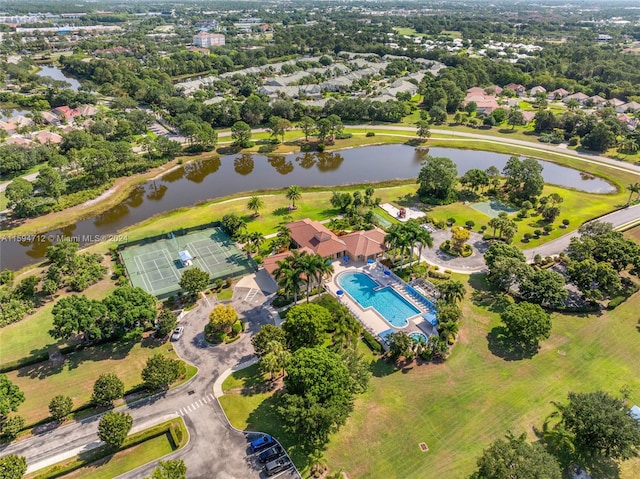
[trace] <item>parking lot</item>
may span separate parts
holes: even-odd
[[[250,443],[261,436],[260,434],[249,434],[247,437],[248,441],[247,446],[247,457],[251,468],[259,472],[261,478],[301,479],[301,477],[291,462],[290,466],[283,470],[270,475],[267,473],[265,465],[280,458],[285,458],[291,461],[285,450],[277,441],[270,446],[261,448],[254,453]],[[279,447],[282,451],[282,455],[272,458],[264,462],[260,462],[260,455],[271,450],[272,447]]]

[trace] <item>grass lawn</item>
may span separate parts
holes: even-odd
[[[418,33],[414,28],[404,27],[394,27],[393,30],[399,35],[413,36],[418,37],[423,37],[427,35],[423,33]]]
[[[111,479],[168,454],[174,450],[167,434],[153,438],[138,445],[124,450],[63,476],[66,479]]]
[[[95,381],[101,373],[112,371],[116,373],[125,385],[126,391],[142,383],[140,374],[148,358],[154,354],[160,353],[176,360],[177,357],[170,344],[158,342],[151,338],[135,343],[111,343],[90,348],[68,355],[62,363],[48,361],[24,367],[6,374],[24,392],[26,400],[19,407],[17,413],[25,418],[27,424],[32,424],[49,417],[48,404],[55,395],[62,393],[71,397],[75,408],[85,404],[89,401]]]
[[[233,296],[233,289],[231,288],[225,288],[227,289],[223,289],[218,293],[216,294],[217,300],[220,301],[231,300]]]
[[[400,369],[381,361],[372,363],[373,377],[368,391],[356,399],[354,411],[344,427],[332,437],[324,456],[332,472],[343,470],[352,478],[401,478],[436,477],[457,478],[468,477],[475,467],[477,458],[488,444],[511,430],[515,433],[527,432],[530,441],[536,440],[534,432],[553,409],[551,401],[565,401],[568,391],[585,392],[601,389],[618,396],[623,385],[631,388],[630,404],[640,404],[640,363],[637,356],[639,294],[635,295],[612,312],[583,316],[554,314],[552,335],[533,358],[516,360],[504,356],[492,330],[499,324],[498,313],[492,312],[493,294],[484,288],[483,276],[461,277],[466,280],[469,293],[463,307],[464,311],[459,341],[445,364],[410,364]],[[268,395],[247,395],[235,394],[221,397],[223,407],[236,426],[261,426],[262,430],[275,432],[277,427],[260,414],[272,407]],[[620,479],[632,479],[639,476],[640,460],[622,463]],[[235,377],[227,386],[237,387],[242,378]],[[421,453],[419,442],[426,442],[430,451]]]
[[[53,326],[52,310],[54,303],[49,302],[24,319],[0,329],[0,366],[41,352],[54,350],[56,346],[63,346],[64,342],[53,339],[48,332]],[[82,293],[92,299],[102,299],[115,289],[115,284],[111,281],[106,279],[90,287]],[[63,297],[69,295],[65,293]]]
[[[3,191],[1,192],[0,193],[0,211],[2,211],[6,209],[7,208],[8,200],[7,199],[4,191]]]

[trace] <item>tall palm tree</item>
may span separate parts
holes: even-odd
[[[394,226],[390,227],[385,236],[384,241],[388,246],[388,249],[391,251],[394,263],[397,256],[397,249],[399,245],[401,236],[401,232],[397,227],[397,225],[392,225]]]
[[[292,185],[290,186],[289,186],[285,195],[288,200],[291,201],[291,209],[296,209],[296,207],[295,202],[301,198],[301,194],[300,187],[296,185]]]
[[[300,272],[304,274],[306,286],[306,298],[307,304],[309,301],[310,292],[311,288],[311,285],[315,278],[318,266],[317,255],[313,254],[309,254],[303,253],[300,257],[299,264]]]
[[[261,359],[262,367],[270,373],[270,379],[273,380],[273,372],[281,370],[283,375],[286,363],[287,363],[290,357],[290,352],[286,350],[281,342],[277,341],[269,341],[265,347],[266,353]]]
[[[440,323],[438,328],[440,336],[442,339],[450,343],[452,343],[455,337],[459,330],[459,326],[458,322],[454,321],[450,321],[446,322]]]
[[[630,194],[627,202],[627,206],[631,205],[630,204],[633,193],[640,193],[640,183],[636,183],[628,185],[627,188]]]
[[[334,268],[331,262],[320,255],[315,253],[316,262],[315,267],[315,279],[318,289],[318,294],[320,294],[320,287],[324,279],[330,277],[334,271]]]
[[[260,248],[265,241],[265,237],[259,232],[251,232],[245,236],[245,240],[249,247],[249,252],[256,252],[260,250]]]
[[[276,262],[278,266],[273,273],[279,287],[283,288],[288,299],[292,294],[295,302],[297,302],[297,298],[302,286],[302,280],[300,276],[300,272],[297,266],[292,259],[292,256],[289,256],[284,259]]]
[[[260,210],[264,207],[264,202],[260,197],[256,196],[252,196],[249,200],[247,206],[248,209],[253,212],[254,216],[258,218]]]
[[[564,423],[558,419],[560,415],[560,410],[556,410],[546,418],[543,424],[542,438],[548,445],[552,452],[568,451],[569,453],[573,453],[576,451],[575,440],[575,434],[565,428]],[[551,424],[553,420],[557,421],[552,427]]]
[[[439,291],[443,300],[451,303],[455,303],[463,300],[466,290],[463,283],[456,280],[442,281],[438,286]]]
[[[418,246],[418,261],[419,263],[421,256],[424,245],[431,249],[433,246],[433,239],[430,232],[420,226],[416,232],[414,239]]]

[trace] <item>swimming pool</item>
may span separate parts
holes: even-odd
[[[391,287],[385,287],[380,289],[376,289],[379,285],[371,278],[363,273],[355,272],[353,273],[344,273],[337,278],[338,285],[355,301],[364,309],[370,307],[374,308],[388,323],[397,328],[402,328],[408,326],[408,318],[415,316],[422,312],[405,299]]]

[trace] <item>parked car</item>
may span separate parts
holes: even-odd
[[[277,445],[264,451],[260,454],[258,458],[260,463],[266,463],[274,460],[278,458],[284,454],[283,448]]]
[[[183,326],[179,326],[175,328],[171,336],[171,340],[174,341],[176,341],[180,339],[183,334],[184,330],[184,328]]]
[[[265,471],[268,476],[272,476],[293,466],[289,458],[284,456],[277,459],[267,463],[264,468]]]
[[[251,442],[251,448],[254,453],[264,449],[271,446],[275,445],[275,440],[269,435],[265,434],[256,439]]]

